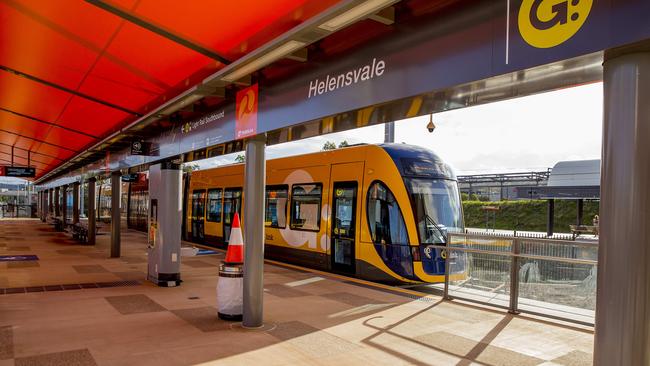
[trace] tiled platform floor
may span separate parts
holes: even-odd
[[[0,288],[14,289],[0,296],[0,366],[17,365],[184,365],[207,364],[252,365],[511,365],[591,365],[593,333],[590,329],[526,317],[512,316],[503,312],[443,301],[435,297],[420,298],[404,293],[395,293],[327,275],[295,270],[267,263],[265,269],[265,329],[253,331],[217,319],[215,289],[220,255],[184,258],[182,268],[183,285],[176,288],[158,288],[144,281],[146,263],[144,234],[128,231],[123,233],[122,259],[108,259],[108,235],[99,236],[96,247],[81,246],[44,224],[34,221],[0,221],[0,254],[37,254],[41,260],[30,265],[2,262],[0,266]]]

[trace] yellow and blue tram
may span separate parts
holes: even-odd
[[[443,282],[446,253],[430,245],[445,245],[447,233],[464,229],[462,209],[456,177],[448,165],[430,150],[405,144],[385,144],[381,145],[358,145],[340,149],[271,160],[267,162],[265,213],[265,257],[327,271],[343,273],[370,280],[390,283]],[[234,212],[241,214],[245,225],[243,202],[244,164],[238,164],[194,172],[186,179],[185,218],[186,236],[196,243],[222,248],[226,247]],[[452,257],[454,272],[463,272],[465,265],[462,257]]]

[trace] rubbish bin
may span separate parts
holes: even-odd
[[[243,310],[243,270],[242,265],[234,265],[222,263],[219,268],[219,277],[217,287],[217,297],[218,317],[224,320],[235,321],[241,321]]]

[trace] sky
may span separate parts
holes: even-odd
[[[601,152],[602,120],[602,82],[524,97],[433,114],[432,119],[437,128],[430,134],[426,128],[430,115],[395,121],[395,142],[422,146],[433,150],[455,169],[456,173],[461,175],[472,174],[541,171],[551,168],[559,161],[568,160],[599,159]],[[266,147],[267,159],[320,151],[326,141],[356,143],[382,143],[384,138],[384,125],[378,125]],[[202,169],[232,163],[237,153],[204,160],[198,164]]]

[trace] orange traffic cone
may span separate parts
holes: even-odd
[[[235,213],[231,229],[231,232],[225,260],[224,263],[229,265],[238,264],[243,264],[243,241],[239,217],[238,213]]]

